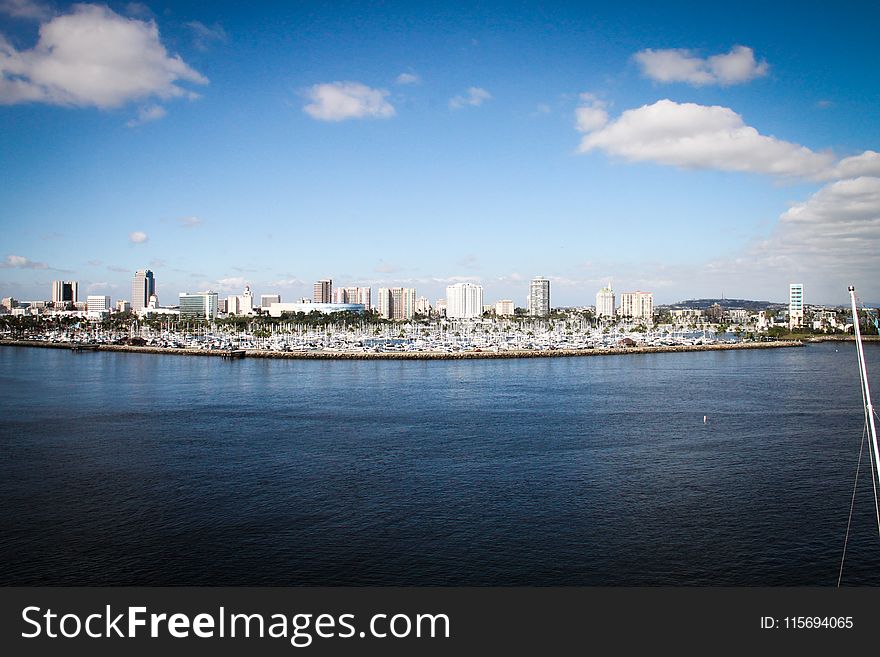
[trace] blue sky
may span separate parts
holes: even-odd
[[[335,285],[407,285],[435,301],[453,280],[482,282],[487,302],[509,297],[524,306],[528,279],[538,274],[551,278],[553,305],[589,304],[609,277],[617,290],[652,290],[658,303],[710,296],[783,300],[790,282],[804,282],[807,302],[844,303],[850,282],[868,299],[880,299],[877,277],[880,240],[880,72],[876,33],[880,9],[875,3],[747,3],[711,8],[708,3],[405,3],[121,3],[76,5],[0,0],[0,224],[0,296],[48,298],[51,279],[77,279],[85,292],[127,298],[133,271],[147,266],[155,271],[160,301],[173,304],[179,291],[213,289],[227,295],[249,283],[256,293],[280,293],[287,301],[309,294],[313,280],[332,276]]]

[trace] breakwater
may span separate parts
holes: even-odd
[[[456,360],[489,359],[545,358],[668,353],[796,347],[803,346],[802,341],[769,341],[728,344],[647,346],[581,349],[480,351],[444,352],[350,352],[334,351],[290,352],[266,350],[245,350],[246,357],[261,358],[315,360]],[[217,350],[123,345],[89,344],[90,350],[116,352],[195,356],[208,356],[229,358],[231,354],[239,355],[240,351]],[[0,340],[0,346],[40,347],[73,350],[77,348],[76,344],[29,340],[5,340]]]

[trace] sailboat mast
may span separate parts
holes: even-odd
[[[870,391],[858,317],[854,286],[849,286],[849,291],[851,298],[851,302],[853,317],[853,324],[863,391],[866,413],[870,429],[873,447],[878,480],[880,480],[880,452],[878,452],[878,442],[873,408]]]

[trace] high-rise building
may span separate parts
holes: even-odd
[[[596,296],[596,316],[600,318],[605,317],[613,318],[615,314],[615,297],[611,282],[607,286],[600,289]]]
[[[225,312],[229,314],[238,315],[248,315],[253,314],[254,310],[253,297],[250,287],[246,284],[244,294],[231,296],[227,298],[226,308]]]
[[[392,320],[399,321],[412,319],[415,311],[416,293],[414,288],[399,288],[379,288],[377,292],[377,302],[376,307],[381,317]]]
[[[797,283],[792,283],[789,287],[789,329],[803,326],[804,320],[804,309],[803,284]]]
[[[472,283],[458,283],[446,287],[446,317],[464,319],[481,317],[483,310],[483,286]]]
[[[498,300],[495,305],[495,313],[497,317],[512,316],[515,314],[515,309],[514,304],[512,300]]]
[[[426,317],[430,315],[431,311],[431,307],[429,299],[425,296],[421,296],[416,300],[415,305],[415,313]]]
[[[653,293],[647,292],[637,291],[635,292],[627,292],[621,293],[619,313],[622,317],[651,321],[653,317]]]
[[[273,303],[281,303],[281,296],[277,294],[265,294],[260,296],[260,308],[264,311],[268,309]]]
[[[550,281],[544,277],[538,276],[531,281],[529,286],[528,307],[529,314],[532,316],[544,317],[550,315]]]
[[[316,303],[332,303],[332,279],[323,279],[315,282],[314,286],[313,301]]]
[[[131,308],[136,313],[149,305],[150,297],[156,294],[155,279],[152,271],[148,269],[143,270],[139,270],[135,273],[132,284],[132,289]]]
[[[66,305],[74,305],[78,300],[78,281],[53,281],[52,286],[52,298],[53,304],[61,306]]]
[[[111,304],[111,300],[110,296],[98,295],[89,295],[87,298],[87,311],[89,316],[94,318],[109,315]]]
[[[116,304],[116,313],[123,313],[131,311],[131,306],[129,301],[122,300],[118,300]]]
[[[218,296],[217,292],[207,291],[206,292],[194,294],[186,293],[180,293],[179,298],[180,319],[203,319],[211,321],[217,317],[218,307]]]
[[[352,304],[360,304],[364,306],[367,311],[371,310],[371,288],[367,287],[340,287],[333,290],[333,303]]]

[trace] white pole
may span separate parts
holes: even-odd
[[[853,323],[860,369],[860,373],[862,378],[865,406],[871,434],[874,451],[874,455],[877,471],[878,480],[880,480],[880,452],[878,452],[878,442],[874,416],[874,412],[869,388],[867,372],[858,318],[855,296],[855,290],[853,286],[849,286],[853,316]]]

